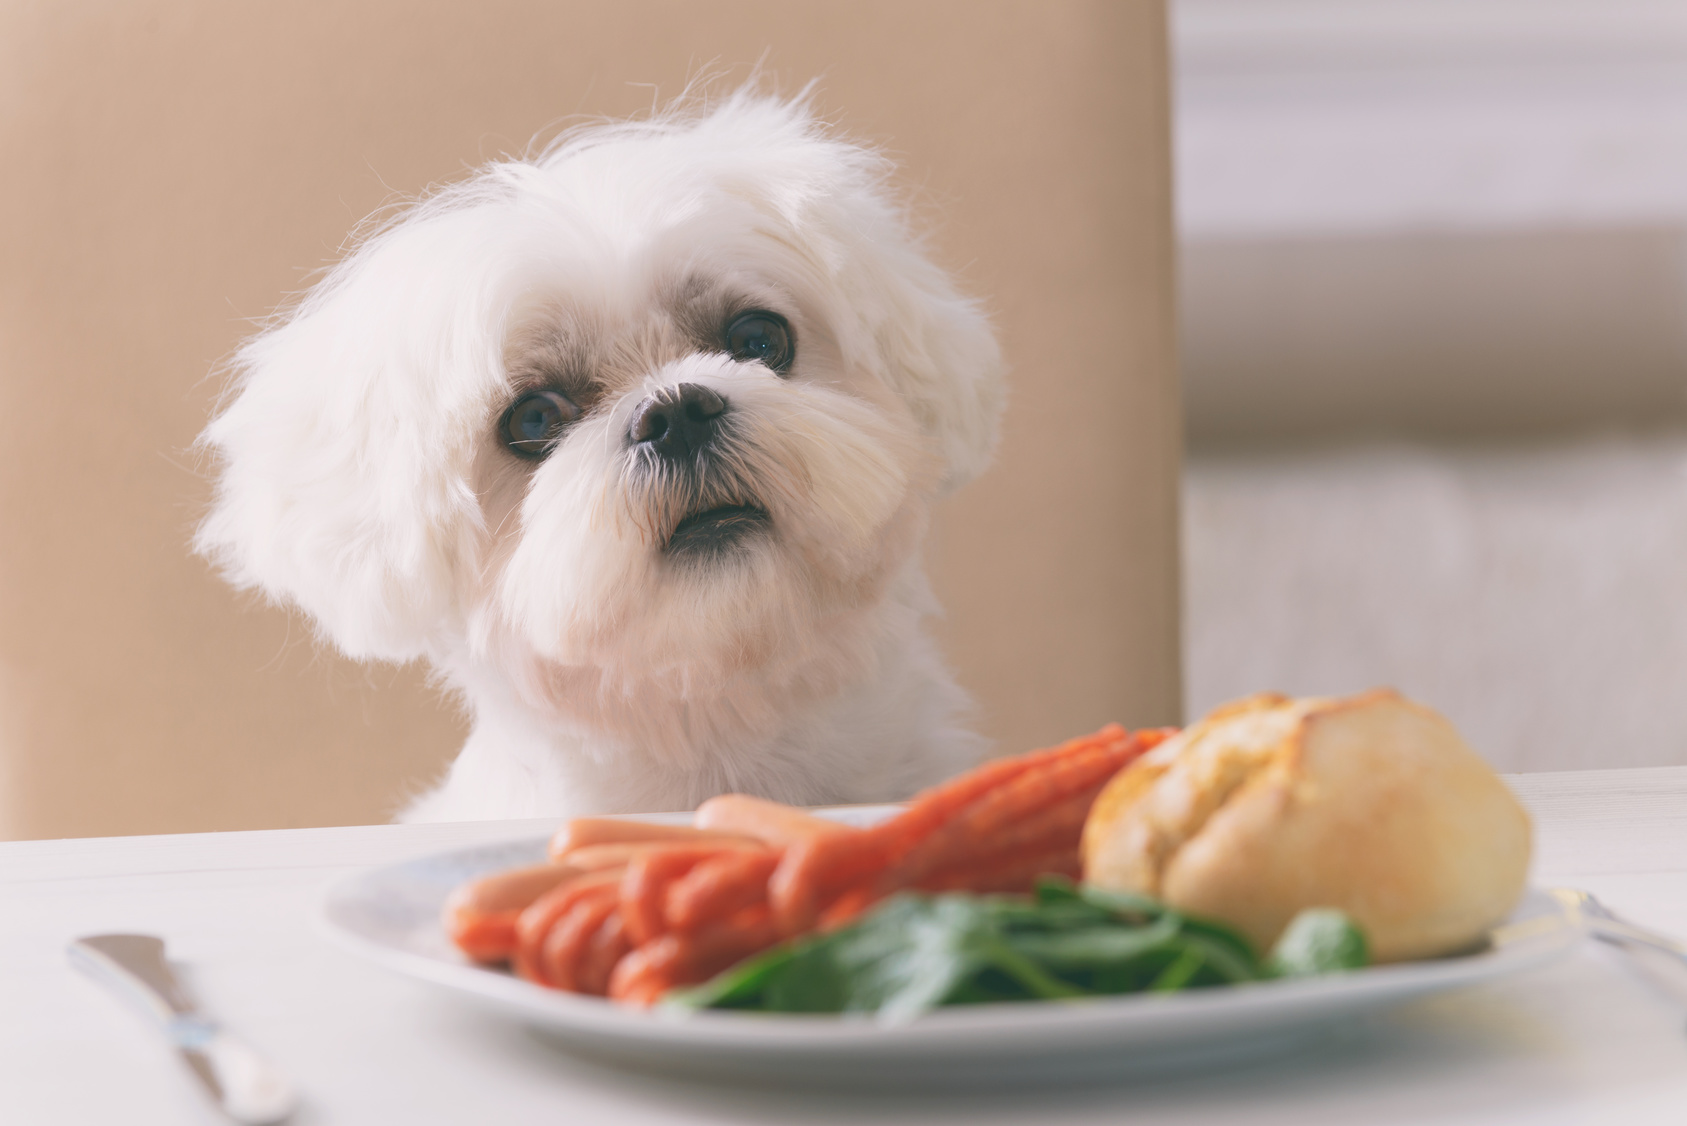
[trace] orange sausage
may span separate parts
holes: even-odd
[[[619,911],[614,911],[606,916],[588,944],[579,968],[577,987],[581,992],[598,996],[606,994],[611,973],[615,967],[629,952],[631,945],[626,933],[623,919]]]
[[[681,954],[681,936],[670,934],[653,941],[639,945],[619,960],[609,977],[606,994],[610,999],[626,1004],[644,1007],[655,1003],[674,982],[673,968]]]
[[[542,947],[553,926],[567,914],[580,899],[607,885],[613,888],[622,879],[623,869],[604,869],[581,875],[539,897],[521,912],[516,923],[516,941],[510,957],[514,969],[520,977],[543,984],[550,984],[544,972]]]
[[[666,931],[666,896],[669,886],[685,875],[696,865],[722,852],[718,846],[691,846],[679,845],[639,855],[628,865],[620,885],[621,911],[629,941],[640,947],[662,936]]]
[[[673,986],[698,983],[771,945],[779,938],[765,906],[757,905],[715,922],[692,935],[669,934],[637,948],[620,960],[610,977],[607,995],[612,999],[634,1005],[651,1005]]]
[[[669,886],[665,898],[664,914],[668,927],[678,931],[691,931],[711,921],[765,900],[768,879],[779,861],[779,854],[766,848],[753,851],[729,851],[701,862]]]
[[[596,870],[607,867],[625,866],[638,857],[679,847],[700,847],[715,851],[764,850],[760,842],[746,838],[730,836],[721,836],[714,839],[687,840],[679,841],[665,840],[610,842],[579,847],[567,853],[565,859],[566,864],[584,870]]]
[[[596,845],[644,842],[671,844],[688,844],[711,843],[725,839],[744,840],[734,835],[681,825],[668,825],[613,818],[579,818],[571,821],[554,835],[548,848],[552,859],[563,858],[575,850]]]
[[[696,811],[695,822],[699,829],[751,837],[775,848],[786,847],[822,834],[850,830],[847,826],[812,815],[796,807],[743,794],[725,794],[705,801]]]
[[[564,864],[543,864],[498,873],[458,886],[447,899],[442,912],[442,922],[449,937],[469,957],[484,964],[506,961],[515,948],[517,919],[523,909],[561,883],[582,874],[580,868]]]
[[[786,849],[780,863],[768,880],[768,899],[777,925],[785,936],[794,936],[813,928],[820,914],[835,896],[876,876],[886,866],[885,836],[873,832],[857,830],[841,833],[820,834]]]
[[[618,888],[614,885],[601,885],[578,897],[573,904],[551,927],[540,944],[539,961],[545,981],[556,988],[569,991],[582,991],[582,965],[592,938],[609,915],[618,914]]]

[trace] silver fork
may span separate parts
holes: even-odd
[[[1592,894],[1581,890],[1560,888],[1551,893],[1589,935],[1623,951],[1652,986],[1682,1005],[1687,1005],[1687,944],[1662,933],[1638,926],[1616,915]]]
[[[1575,889],[1553,889],[1552,895],[1575,914],[1587,931],[1595,937],[1614,945],[1636,944],[1673,955],[1687,964],[1687,945],[1664,934],[1634,925],[1614,914],[1591,893]]]

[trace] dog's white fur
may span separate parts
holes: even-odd
[[[305,610],[325,637],[355,659],[429,662],[472,710],[473,731],[444,784],[409,807],[408,820],[449,820],[686,808],[733,789],[805,804],[893,799],[975,762],[983,744],[962,725],[966,704],[921,623],[935,609],[919,556],[932,502],[985,467],[994,445],[1003,365],[987,319],[926,256],[887,187],[885,161],[817,124],[806,104],[740,91],[709,111],[683,106],[649,120],[582,127],[533,160],[494,163],[379,226],[297,304],[237,353],[231,399],[201,437],[222,462],[216,499],[196,542],[235,582]],[[735,442],[693,480],[651,472],[628,451],[629,416],[652,391],[685,382],[707,386],[729,401]],[[500,418],[522,388],[584,378],[595,401],[541,461],[520,460],[499,439]],[[677,561],[661,549],[686,514],[726,503],[758,503],[770,516],[769,532],[714,563]],[[789,319],[798,351],[785,376],[697,340],[697,325],[736,307],[772,309]]]

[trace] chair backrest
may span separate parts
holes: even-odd
[[[0,9],[0,429],[0,838],[293,826],[379,820],[449,760],[465,728],[417,670],[360,669],[314,646],[303,621],[230,592],[187,547],[209,487],[189,448],[219,389],[206,375],[261,318],[335,256],[348,230],[377,206],[514,151],[567,115],[635,113],[712,64],[740,77],[757,61],[788,90],[818,76],[820,105],[849,133],[885,145],[934,231],[937,254],[995,309],[1014,375],[998,464],[946,506],[931,550],[949,656],[981,705],[981,726],[1005,752],[1056,739],[1114,720],[1170,722],[1179,702],[1176,539],[1179,414],[1174,369],[1164,12],[1158,0],[854,0],[850,3],[486,0],[477,3],[317,0],[265,5],[169,0],[113,5],[74,1]]]

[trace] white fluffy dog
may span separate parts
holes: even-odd
[[[216,499],[196,542],[235,582],[301,608],[352,658],[428,662],[472,710],[473,731],[444,783],[408,808],[410,820],[451,820],[690,808],[718,791],[745,791],[803,804],[893,799],[975,762],[983,746],[962,724],[966,705],[921,622],[934,608],[919,556],[933,501],[983,468],[992,452],[1001,393],[1001,357],[986,318],[923,253],[887,187],[885,161],[819,126],[805,104],[740,92],[710,111],[684,107],[649,120],[578,128],[534,160],[494,163],[379,226],[297,304],[238,352],[230,400],[202,437],[222,463]]]

